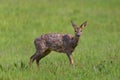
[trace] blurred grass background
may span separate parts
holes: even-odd
[[[63,79],[64,80],[81,80],[79,79],[86,80],[119,80],[120,78],[119,73],[120,75],[120,67],[119,69],[120,63],[120,37],[119,39],[120,31],[119,23],[120,19],[120,1],[118,0],[62,0],[19,0],[21,1],[15,0],[0,0],[0,56],[0,79],[3,80],[34,80],[32,79],[39,80],[49,80],[54,79],[59,80]],[[73,57],[76,63],[72,66],[70,66],[66,55],[53,52],[42,60],[41,59],[39,71],[35,64],[33,64],[32,69],[28,67],[29,58],[35,51],[34,45],[33,43],[34,39],[42,34],[47,33],[55,32],[60,33],[65,33],[74,34],[74,32],[70,22],[72,19],[75,23],[79,25],[86,20],[88,23],[84,30],[82,35],[78,46],[73,54]]]

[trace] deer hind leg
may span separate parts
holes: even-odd
[[[29,66],[30,65],[31,66],[34,61],[39,55],[39,51],[36,51],[30,58]]]
[[[45,50],[43,53],[39,53],[39,56],[37,56],[36,61],[37,66],[39,66],[39,62],[40,60],[51,52],[50,50]]]

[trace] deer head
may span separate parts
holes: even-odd
[[[71,22],[75,32],[75,36],[78,37],[80,37],[82,33],[82,29],[86,26],[87,22],[88,21],[86,21],[79,26],[77,26],[72,20]]]

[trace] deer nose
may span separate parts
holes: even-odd
[[[78,37],[80,37],[80,34],[75,35]]]

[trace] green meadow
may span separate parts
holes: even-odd
[[[120,0],[0,0],[0,80],[120,80]],[[64,54],[56,52],[52,52],[41,60],[39,68],[37,67],[35,61],[31,67],[28,65],[30,57],[35,52],[34,39],[39,36],[46,33],[65,33],[74,35],[74,31],[71,24],[72,19],[78,26],[85,21],[89,22],[85,28],[84,28],[82,36],[80,38],[79,44],[73,53],[74,65],[70,65],[67,56]]]

